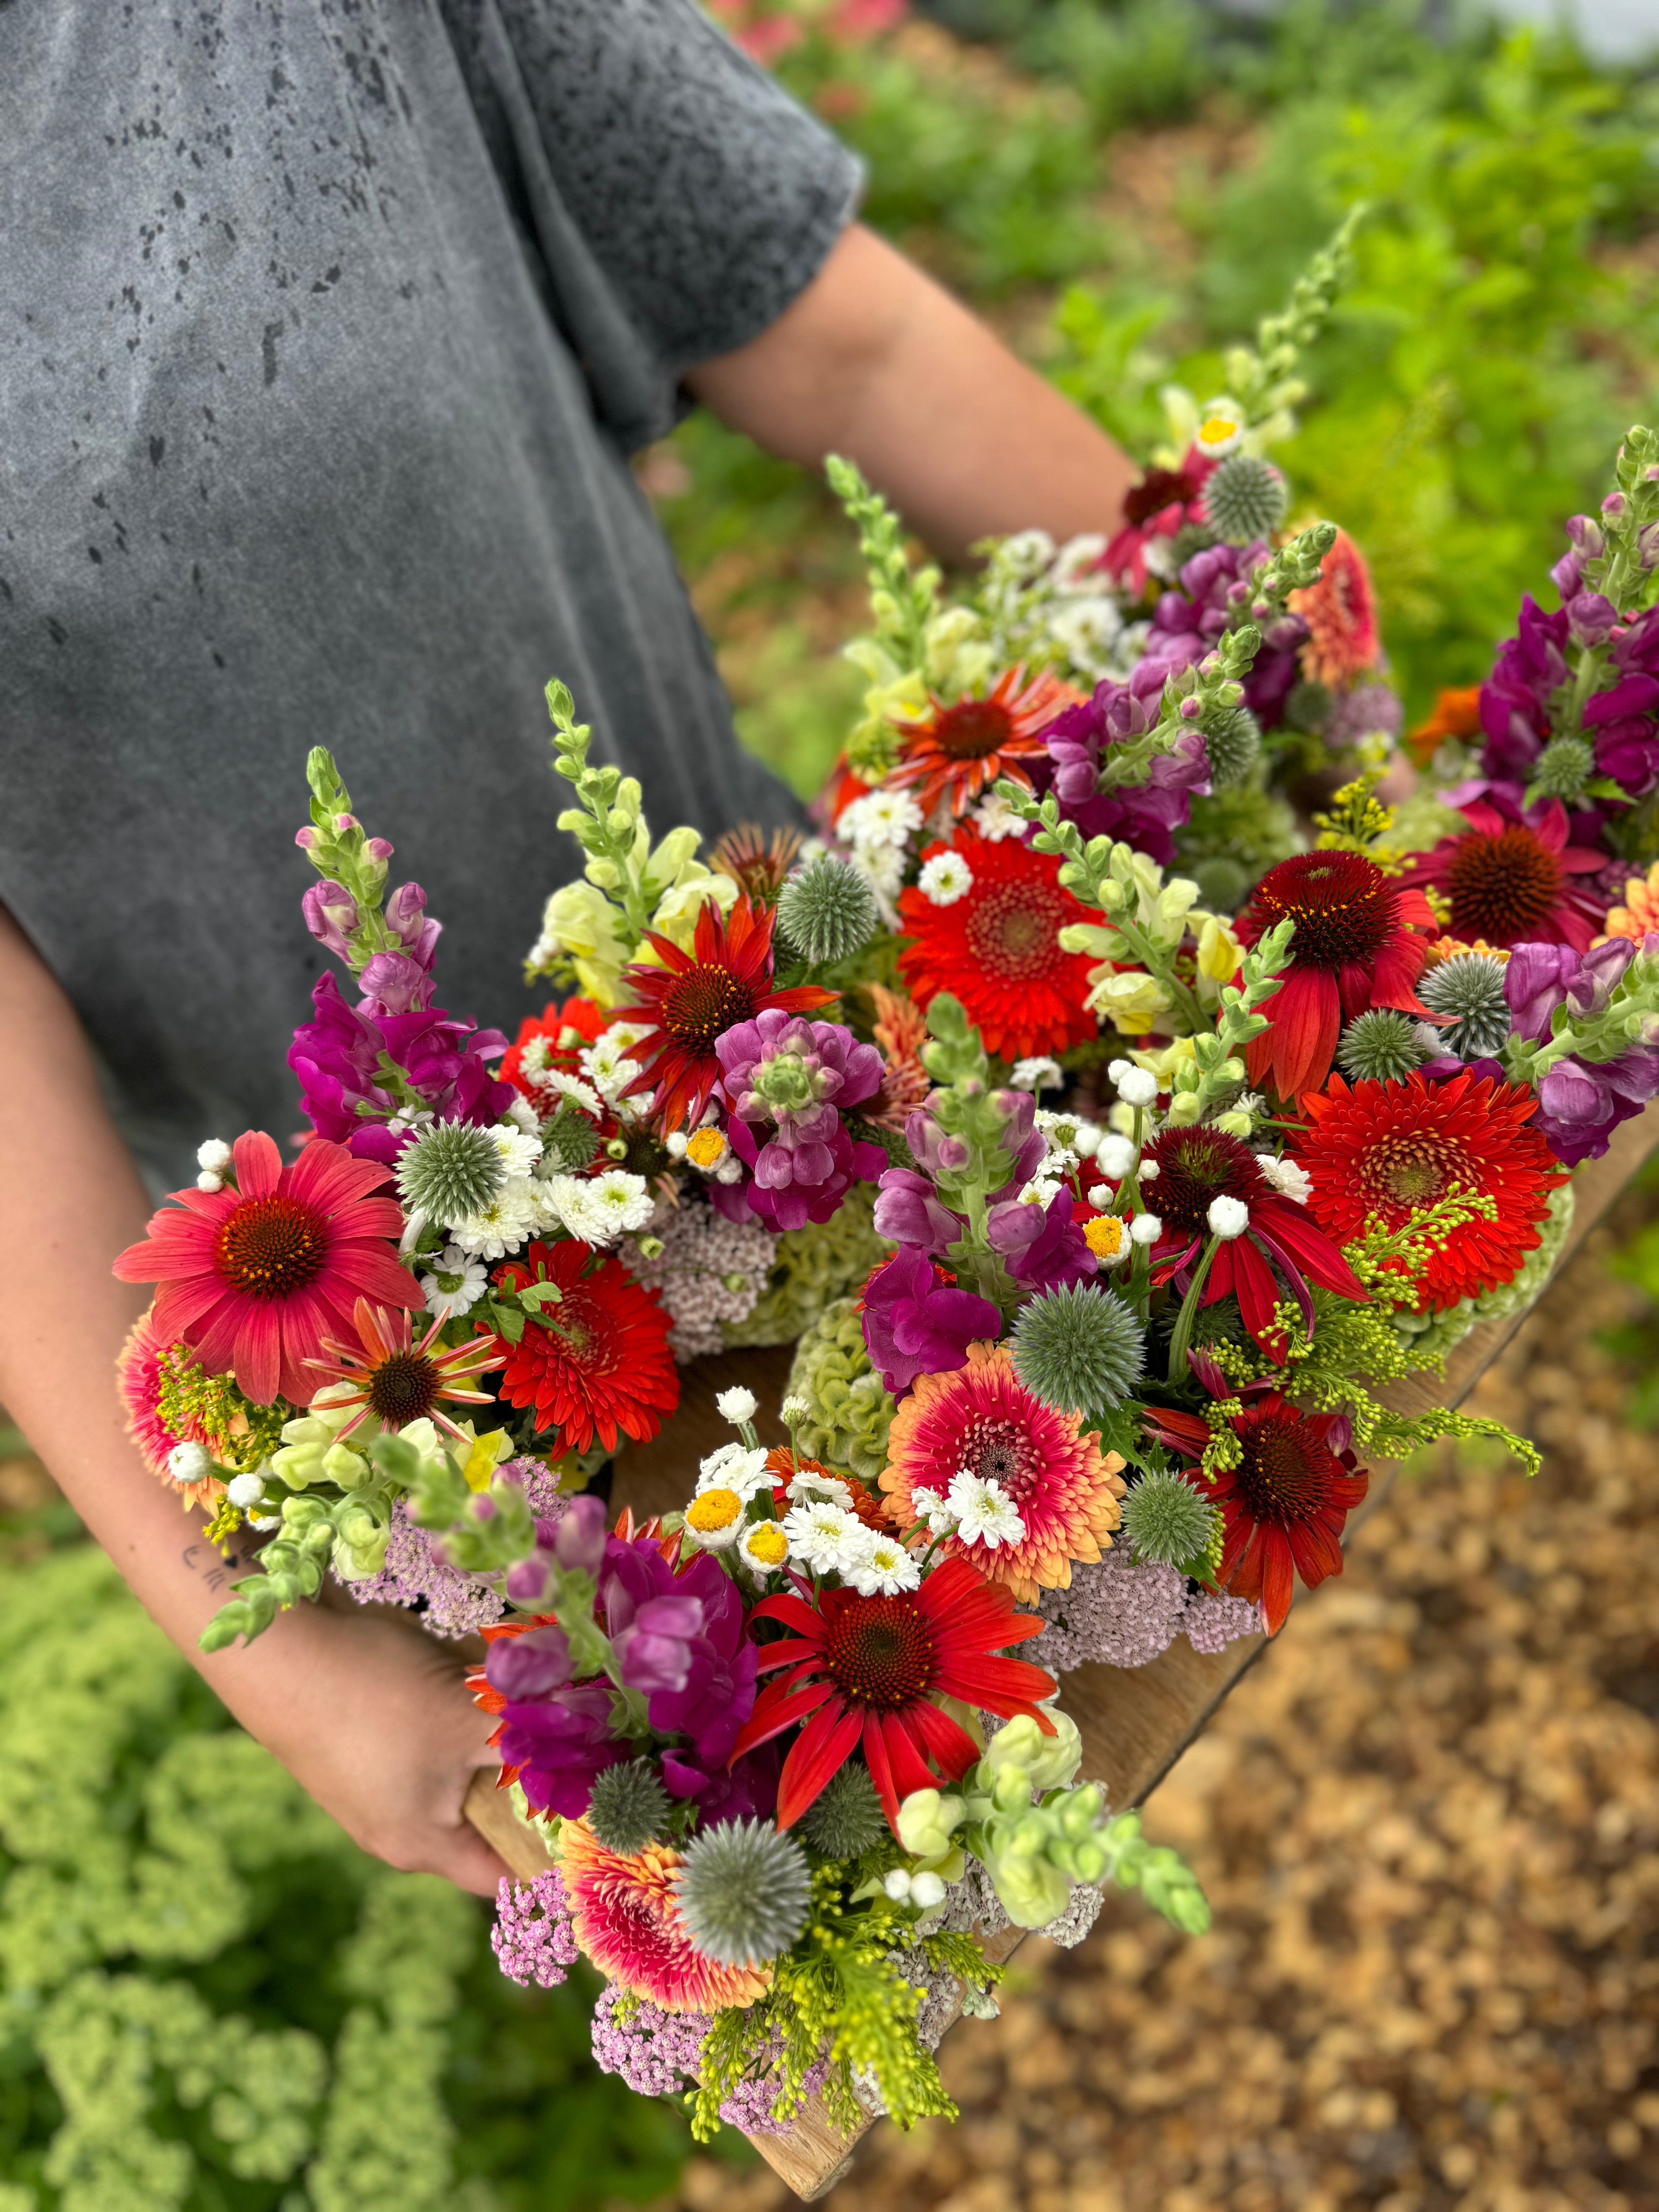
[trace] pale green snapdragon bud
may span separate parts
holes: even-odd
[[[965,1806],[961,1797],[947,1796],[934,1789],[926,1789],[908,1795],[899,1806],[897,1829],[900,1843],[907,1851],[921,1859],[944,1858],[953,1848],[955,1832],[964,1816]]]

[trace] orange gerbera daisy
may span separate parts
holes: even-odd
[[[1301,649],[1301,668],[1306,679],[1335,688],[1349,683],[1375,665],[1380,647],[1373,590],[1364,558],[1347,533],[1339,531],[1316,583],[1291,592],[1287,604],[1309,626],[1310,635]]]
[[[930,693],[927,719],[896,725],[903,744],[900,762],[887,780],[890,787],[912,790],[926,819],[948,793],[953,813],[960,817],[1001,775],[1029,786],[1030,778],[1021,763],[1043,752],[1042,732],[1060,711],[1082,702],[1083,694],[1047,672],[1024,685],[1023,666],[1006,671],[986,697],[963,698],[949,704]]]
[[[536,1429],[555,1437],[556,1451],[587,1451],[597,1443],[614,1451],[623,1437],[639,1443],[653,1437],[679,1402],[678,1376],[668,1341],[672,1319],[661,1307],[658,1293],[640,1285],[615,1256],[598,1255],[584,1242],[562,1240],[550,1245],[533,1240],[524,1255],[501,1266],[493,1280],[507,1300],[538,1284],[549,1286],[516,1342],[491,1337],[505,1364],[500,1395],[511,1406],[532,1408]]]
[[[607,1978],[670,2013],[705,2012],[750,2004],[767,1990],[770,1975],[750,1968],[723,1966],[696,1949],[682,1920],[672,1883],[682,1863],[678,1851],[653,1843],[632,1857],[606,1850],[583,1821],[564,1821],[559,1834],[562,1877],[572,1909],[573,1932],[582,1951]]]
[[[1612,908],[1606,915],[1605,928],[1607,937],[1621,936],[1640,945],[1648,933],[1659,930],[1659,863],[1655,863],[1645,878],[1628,878],[1625,887],[1625,903]]]
[[[714,1048],[720,1034],[767,1009],[807,1013],[831,1002],[836,994],[810,984],[780,992],[773,988],[773,911],[743,894],[725,918],[712,900],[699,908],[690,954],[658,933],[645,933],[659,964],[635,963],[624,973],[636,1002],[618,1009],[617,1018],[652,1025],[632,1050],[642,1070],[623,1095],[652,1093],[653,1109],[666,1131],[696,1124],[723,1073]]]
[[[1085,1006],[1091,958],[1063,951],[1058,939],[1063,927],[1089,921],[1087,912],[1058,881],[1060,862],[1013,839],[988,841],[963,823],[950,841],[927,848],[923,860],[949,851],[959,856],[972,879],[968,889],[945,904],[937,903],[918,886],[904,890],[898,905],[908,939],[899,957],[900,969],[923,1009],[942,991],[956,995],[979,1030],[988,1051],[1008,1060],[1057,1053],[1095,1036],[1097,1024]]]
[[[407,1312],[392,1312],[359,1297],[353,1314],[359,1342],[355,1346],[326,1338],[321,1349],[332,1357],[307,1358],[303,1364],[325,1378],[317,1388],[345,1384],[351,1395],[336,1390],[330,1401],[334,1407],[352,1407],[352,1416],[340,1433],[343,1437],[372,1418],[384,1429],[395,1431],[428,1416],[439,1427],[459,1439],[463,1431],[443,1408],[443,1401],[485,1406],[493,1402],[490,1392],[469,1387],[477,1376],[504,1366],[506,1352],[477,1338],[451,1348],[436,1343],[447,1316],[440,1313],[416,1343]]]

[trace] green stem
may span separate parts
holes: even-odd
[[[1201,1292],[1222,1238],[1212,1234],[1198,1265],[1184,1297],[1171,1338],[1167,1376],[1171,1387],[1179,1384],[1187,1376],[1188,1350]]]

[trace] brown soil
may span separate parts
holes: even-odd
[[[1476,1401],[1545,1446],[1546,1468],[1533,1485],[1487,1460],[1444,1455],[1401,1481],[1356,1538],[1344,1578],[1298,1601],[1285,1633],[1151,1802],[1148,1831],[1183,1848],[1202,1876],[1216,1914],[1209,1936],[1185,1942],[1127,1897],[1111,1897],[1093,1936],[1074,1954],[1027,1946],[999,2022],[963,2024],[945,2046],[943,2070],[964,2117],[902,2136],[884,2123],[830,2203],[836,2212],[1652,2212],[1659,2206],[1659,1444],[1620,1422],[1631,1377],[1594,1340],[1640,1303],[1604,1272],[1614,1232],[1602,1231],[1553,1291]],[[769,2173],[696,2159],[675,2203],[690,2212],[770,2212],[793,2201]],[[1629,1197],[1624,1233],[1653,1202]]]

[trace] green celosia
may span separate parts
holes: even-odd
[[[895,1402],[871,1366],[856,1299],[848,1297],[830,1304],[801,1337],[788,1380],[787,1391],[805,1400],[809,1410],[797,1437],[800,1453],[827,1465],[846,1469],[869,1486],[876,1482],[885,1463],[888,1433],[896,1408]]]
[[[893,1248],[873,1230],[874,1188],[870,1184],[855,1184],[828,1223],[808,1223],[780,1237],[767,1286],[747,1317],[740,1322],[722,1324],[722,1336],[729,1347],[764,1346],[798,1341],[833,1304],[859,1285]]]

